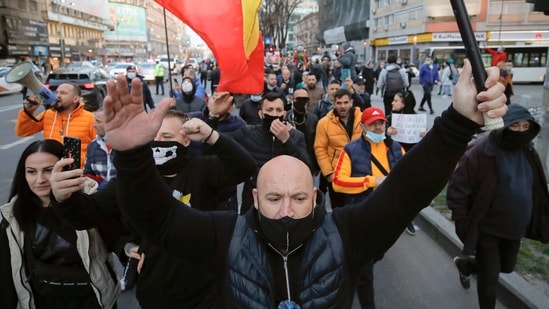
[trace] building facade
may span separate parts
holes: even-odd
[[[318,12],[314,12],[302,17],[297,21],[295,23],[293,27],[293,33],[294,47],[301,46],[306,50],[308,55],[319,54],[320,48],[320,43],[317,36],[318,22]]]
[[[435,0],[371,0],[370,31],[371,38],[369,42],[374,60],[385,60],[388,56],[395,55],[406,61],[417,64],[421,63],[423,58],[434,49],[449,46],[462,46],[463,42],[453,15],[453,11],[449,3]],[[505,46],[549,46],[549,18],[542,13],[532,11],[532,5],[522,0],[465,0],[468,15],[478,43],[482,46],[490,47]],[[442,58],[447,58],[451,55],[441,55]]]
[[[14,1],[0,0],[0,26],[5,31],[0,31],[0,63],[13,63],[23,60],[31,60],[48,69],[63,62],[90,57],[99,49],[103,47],[103,32],[108,28],[108,24],[102,16],[108,9],[108,4],[106,0],[94,2],[93,7],[89,5],[79,5],[84,0],[75,0],[71,2],[67,0],[26,0]]]
[[[182,57],[191,43],[186,33],[186,26],[170,12],[166,11],[166,27],[164,27],[164,9],[153,0],[24,0],[0,0],[0,38],[0,64],[31,60],[44,67],[46,71],[57,68],[63,63],[87,60],[97,60],[103,63],[114,61],[143,61],[168,52],[168,44],[171,55]]]
[[[335,52],[343,42],[349,42],[354,46],[360,60],[386,60],[389,55],[395,55],[406,61],[419,64],[426,55],[432,52],[434,48],[463,45],[450,2],[434,0],[348,0],[344,1],[326,0],[319,3],[319,22],[318,35],[322,50],[331,50]],[[532,12],[533,5],[523,0],[464,0],[478,44],[489,46],[549,46],[549,18],[540,12]],[[546,53],[539,56],[545,64]]]

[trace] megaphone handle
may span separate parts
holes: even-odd
[[[35,122],[41,122],[43,120],[43,116],[41,119],[37,119],[34,115],[33,113],[36,109],[33,110],[33,112],[29,111],[27,108],[23,107],[23,110],[26,115],[32,120]]]

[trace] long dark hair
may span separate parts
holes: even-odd
[[[46,139],[33,142],[23,151],[17,165],[10,192],[8,202],[17,195],[17,200],[15,201],[13,209],[14,215],[23,230],[30,226],[33,211],[34,210],[41,206],[41,200],[31,190],[26,180],[25,162],[30,155],[39,152],[48,153],[60,158],[62,157],[63,149],[62,144],[55,140]]]
[[[410,91],[405,92],[407,93],[403,93],[399,92],[394,95],[397,96],[401,99],[404,104],[404,106],[400,113],[405,114],[416,114],[415,110],[416,102],[415,98],[412,92]]]

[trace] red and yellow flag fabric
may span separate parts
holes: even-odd
[[[257,93],[263,91],[264,83],[263,79],[264,61],[263,55],[264,51],[262,38],[259,31],[258,11],[262,0],[154,0],[175,15],[196,32],[206,43],[212,51],[217,62],[221,73],[221,79],[217,89],[221,91],[227,91],[235,93]]]

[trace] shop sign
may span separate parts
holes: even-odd
[[[47,27],[45,23],[41,21],[5,15],[3,17],[3,23],[5,27],[9,44],[13,45],[16,44],[41,45],[48,45],[48,36]]]

